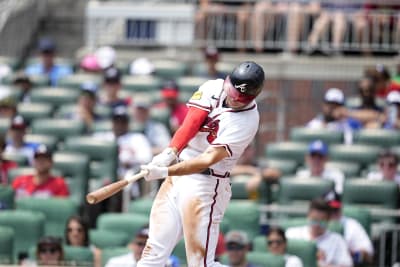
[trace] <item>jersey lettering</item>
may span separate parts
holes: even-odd
[[[208,117],[207,118],[204,124],[200,129],[200,132],[208,132],[207,140],[210,144],[217,138],[217,134],[219,129],[219,124],[220,120],[214,120]]]

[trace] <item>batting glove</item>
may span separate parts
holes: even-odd
[[[172,148],[169,147],[165,149],[159,154],[154,157],[153,158],[150,164],[158,166],[165,167],[171,165],[173,162],[178,160],[177,156],[175,152]]]
[[[150,164],[146,165],[142,165],[141,167],[141,170],[145,170],[149,173],[144,177],[146,181],[150,181],[160,179],[166,178],[168,175],[168,167],[162,167]]]

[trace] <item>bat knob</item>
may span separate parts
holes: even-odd
[[[97,200],[96,197],[91,194],[88,194],[86,197],[87,202],[90,204],[95,204]]]

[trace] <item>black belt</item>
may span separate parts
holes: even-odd
[[[219,174],[215,173],[213,169],[209,168],[208,168],[202,172],[201,173],[201,174],[214,176],[220,178],[229,178],[230,176],[230,172],[225,172],[225,174]]]

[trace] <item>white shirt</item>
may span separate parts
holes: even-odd
[[[300,258],[295,255],[286,254],[284,255],[285,261],[285,267],[303,267],[303,264]]]
[[[28,143],[24,144],[24,146],[19,148],[17,148],[13,145],[10,143],[11,144],[7,144],[5,150],[4,149],[5,154],[9,153],[12,154],[16,154],[23,155],[28,161],[31,166],[33,164],[34,152],[36,145]]]
[[[360,250],[366,251],[369,255],[373,255],[374,252],[372,243],[368,235],[361,224],[356,220],[352,218],[343,216],[340,221],[343,226],[344,232],[344,238],[351,252],[362,251]]]
[[[137,263],[134,257],[133,253],[129,253],[123,255],[110,258],[106,264],[105,267],[136,267],[137,265]]]
[[[343,132],[344,136],[344,143],[348,144],[352,144],[353,142],[353,131],[348,122],[345,120],[332,121],[327,123],[324,120],[322,115],[317,116],[307,123],[306,127],[312,129],[327,129],[329,130]]]
[[[385,180],[382,173],[378,171],[372,171],[374,172],[369,172],[367,176],[367,179],[372,180],[378,181],[382,181]],[[394,180],[400,187],[400,174],[396,174]]]
[[[148,139],[152,147],[165,148],[169,145],[171,138],[170,134],[166,126],[161,123],[153,121],[147,121],[144,128],[144,133],[145,135]]]
[[[253,99],[244,109],[237,110],[223,106],[223,103],[226,98],[226,94],[223,89],[223,84],[224,80],[218,79],[216,80],[210,80],[204,83],[193,95],[189,101],[187,106],[192,106],[209,112],[208,116],[204,124],[199,131],[191,140],[185,149],[181,152],[180,157],[185,160],[195,157],[203,153],[209,146],[224,147],[230,156],[209,167],[217,174],[221,175],[230,172],[245,149],[255,137],[259,124],[259,115],[256,102]]]
[[[342,236],[336,233],[326,230],[326,232],[322,235],[313,241],[315,241],[317,245],[317,248],[323,252],[325,256],[323,263],[326,264],[330,264],[342,266],[353,266],[353,262],[347,246],[345,241]],[[306,224],[306,226],[294,227],[290,228],[286,230],[286,237],[289,239],[300,239],[305,240],[312,241],[309,228]]]
[[[343,173],[340,170],[328,168],[325,168],[322,173],[321,178],[333,181],[335,186],[335,190],[338,194],[342,194],[343,190],[343,186],[345,177]],[[296,173],[296,177],[303,178],[309,178],[311,177],[311,173],[309,169],[303,169],[305,170],[300,170]]]

